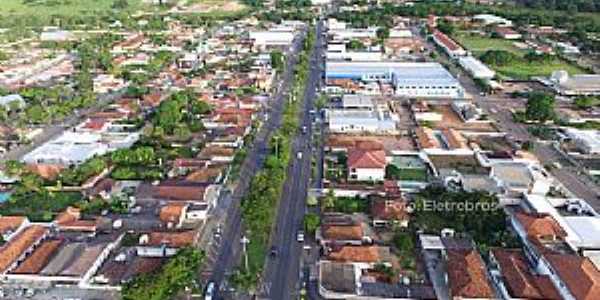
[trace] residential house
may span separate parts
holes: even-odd
[[[348,157],[347,161],[348,169],[348,179],[352,181],[382,181],[385,179],[386,155],[383,150],[370,150],[356,149],[357,148],[348,150]]]

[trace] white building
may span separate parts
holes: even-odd
[[[367,28],[353,28],[335,29],[329,28],[328,34],[332,39],[337,40],[341,40],[364,39],[373,39],[377,37],[377,31],[378,27],[369,27]]]
[[[596,154],[600,153],[600,131],[596,130],[583,130],[572,128],[565,129],[566,133],[573,141],[580,151],[586,154]]]
[[[471,56],[465,56],[458,59],[459,64],[470,74],[475,78],[480,79],[490,80],[495,76],[495,72],[489,68],[483,63],[479,60]]]
[[[134,143],[138,141],[140,136],[140,132],[111,132],[115,127],[107,126],[100,132],[72,131],[66,131],[58,137],[43,144],[25,155],[21,160],[28,164],[58,164],[67,166],[80,164],[95,156],[99,156],[118,149],[131,147]]]
[[[351,62],[327,61],[326,66],[326,80],[335,79],[348,79],[359,80],[365,82],[380,82],[391,83],[395,88],[395,94],[399,96],[421,98],[464,98],[464,89],[456,79],[439,63],[422,62]]]
[[[294,33],[291,31],[253,31],[248,34],[250,39],[254,40],[255,45],[259,47],[280,46],[290,46],[294,39]]]
[[[473,20],[481,23],[484,25],[490,25],[495,24],[493,25],[505,26],[509,27],[512,26],[512,21],[502,17],[494,15],[488,14],[481,14],[473,16]]]
[[[386,105],[378,105],[373,102],[370,97],[363,95],[345,95],[343,98],[341,108],[332,109],[327,112],[327,117],[330,132],[341,133],[358,133],[391,134],[397,132],[397,127],[398,117],[387,109]]]
[[[570,96],[585,95],[600,95],[600,75],[596,74],[582,74],[570,76],[567,71],[562,70],[553,72],[549,80],[549,82],[556,91],[562,95]]]

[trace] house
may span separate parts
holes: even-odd
[[[92,232],[96,232],[99,223],[97,219],[93,220],[85,220],[81,219],[81,210],[77,208],[69,206],[65,211],[58,214],[53,223],[62,231],[73,231]]]
[[[137,255],[143,257],[167,257],[175,255],[178,249],[193,245],[196,241],[198,237],[198,232],[191,230],[190,231],[172,232],[153,232],[142,234],[139,238],[139,245],[135,247]]]
[[[373,237],[367,224],[363,223],[359,218],[353,215],[335,214],[326,214],[322,219],[321,226],[316,232],[317,239],[327,250],[329,246],[340,245],[355,245],[359,246],[365,244],[369,244],[373,242]]]
[[[32,225],[23,229],[19,233],[4,244],[5,245],[0,246],[0,274],[4,274],[12,270],[18,266],[19,262],[23,260],[26,256],[32,252],[35,246],[42,242],[42,241],[49,233],[49,229],[40,225]]]
[[[20,216],[0,216],[0,235],[3,241],[8,241],[20,231],[28,226],[29,222],[28,218]]]
[[[396,225],[402,227],[407,227],[409,220],[409,209],[405,200],[401,199],[394,199],[376,198],[371,200],[370,214],[372,218],[372,223],[374,227],[380,227],[392,225]]]
[[[482,258],[475,249],[466,250],[450,249],[447,252],[447,280],[449,287],[449,294],[452,299],[491,299],[498,298],[487,274],[487,269]]]
[[[220,185],[192,182],[173,179],[162,181],[159,185],[151,187],[151,199],[160,200],[192,204],[206,204],[211,208],[215,206],[219,196],[220,190]]]
[[[160,208],[159,217],[160,221],[168,227],[166,228],[180,228],[186,218],[187,208],[190,207],[186,204],[176,203],[171,203],[164,206]]]
[[[446,54],[452,58],[456,58],[467,55],[466,50],[453,40],[445,34],[438,30],[434,30],[432,36],[434,41],[439,47],[443,49]]]
[[[548,214],[540,214],[518,211],[511,216],[511,224],[523,243],[525,252],[529,261],[540,274],[547,275],[563,299],[591,300],[600,297],[600,273],[595,262],[595,258],[585,257],[573,252],[565,242],[568,235],[556,219]]]
[[[517,40],[522,38],[522,35],[514,30],[514,29],[507,27],[496,27],[494,31],[496,35],[504,39],[511,40]]]
[[[125,80],[121,78],[117,78],[111,74],[98,74],[93,80],[93,89],[94,93],[102,94],[107,93],[118,91],[128,86],[128,83],[124,81]]]
[[[347,166],[348,164],[348,179],[352,181],[383,181],[385,178],[386,156],[384,150],[374,150],[350,149],[348,153]]]
[[[374,265],[378,263],[384,263],[391,264],[392,259],[392,255],[389,247],[382,246],[368,245],[355,246],[353,245],[346,245],[348,246],[343,246],[335,251],[328,253],[327,259],[331,261],[354,263],[361,263]]]
[[[517,299],[558,300],[563,299],[558,291],[552,283],[550,276],[546,275],[538,274],[531,267],[523,251],[519,249],[511,249],[495,248],[490,251],[489,257],[490,261],[490,271],[495,285],[501,294],[503,299]]]

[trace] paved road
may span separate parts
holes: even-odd
[[[302,126],[306,126],[308,130],[307,134],[299,133],[295,139],[292,146],[294,153],[303,152],[303,159],[295,159],[288,170],[288,174],[278,209],[276,229],[271,238],[273,246],[277,247],[279,253],[276,258],[269,257],[265,270],[263,286],[265,296],[270,299],[293,299],[297,297],[301,286],[300,282],[305,270],[301,268],[302,244],[296,241],[297,232],[302,229],[304,216],[306,208],[305,204],[311,176],[311,170],[310,151],[312,151],[311,142],[311,117],[309,113],[314,107],[315,90],[321,79],[321,57],[323,51],[322,47],[321,22],[317,22],[316,31],[317,40],[313,49],[310,61],[311,68],[304,96],[304,111],[301,117]]]
[[[284,103],[286,100],[286,95],[290,89],[293,78],[293,73],[297,60],[297,55],[301,47],[303,39],[303,34],[295,40],[291,55],[287,55],[288,59],[285,73],[281,79],[282,83],[281,87],[271,101],[271,108],[267,122],[263,125],[255,137],[253,145],[249,148],[247,156],[241,168],[239,182],[232,194],[232,200],[227,212],[226,220],[224,222],[223,231],[217,257],[213,263],[210,273],[210,281],[213,281],[219,287],[223,288],[226,280],[226,276],[231,273],[239,261],[241,247],[240,243],[242,228],[242,224],[240,208],[240,201],[246,193],[249,187],[250,181],[255,173],[262,167],[265,158],[268,153],[268,141],[272,134],[280,127]],[[217,296],[224,297],[228,296],[222,291]]]

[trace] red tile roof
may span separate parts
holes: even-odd
[[[196,200],[204,200],[206,188],[205,186],[183,185],[162,185],[154,187],[153,195],[155,198],[173,200],[189,201]]]
[[[375,263],[383,261],[389,259],[390,252],[389,247],[371,246],[343,246],[339,251],[333,252],[328,255],[328,259],[336,261],[345,262],[354,262]]]
[[[578,300],[595,300],[600,299],[600,272],[588,258],[576,255],[562,254],[546,254],[545,257],[561,279],[566,285],[572,295]]]
[[[18,266],[12,273],[19,274],[36,274],[40,272],[48,263],[56,252],[62,243],[62,240],[49,240],[42,242],[39,247],[20,264]]]
[[[463,50],[461,49],[463,48],[459,45],[453,40],[443,33],[438,30],[435,30],[433,34],[436,40],[437,40],[447,48],[451,51]]]
[[[164,206],[160,209],[159,218],[162,222],[167,223],[179,223],[179,219],[180,220],[185,208],[185,205],[181,204],[169,204],[165,206]]]
[[[493,255],[498,263],[504,283],[511,297],[515,298],[530,299],[535,299],[558,300],[562,299],[558,291],[554,286],[549,276],[545,275],[539,275],[532,273],[526,258],[521,250],[505,249],[498,248],[492,250]]]
[[[173,232],[151,232],[149,235],[149,239],[147,244],[152,246],[169,245],[167,246],[178,248],[192,245],[195,241],[197,235],[197,231],[189,230],[191,231]]]
[[[545,214],[531,214],[523,212],[516,212],[515,215],[516,218],[523,227],[529,236],[540,237],[557,237],[562,238],[566,237],[566,233],[558,223],[552,216]]]
[[[361,225],[323,225],[322,228],[322,234],[325,239],[330,240],[362,240],[364,234],[363,229]]]
[[[33,225],[25,229],[3,246],[0,249],[0,273],[5,273],[10,266],[28,249],[45,235],[48,233],[48,229],[42,226],[37,225]]]
[[[10,231],[14,232],[16,230],[26,221],[26,217],[18,216],[1,216],[0,219],[0,235],[3,234],[7,233]]]
[[[61,230],[70,231],[80,231],[95,232],[97,227],[97,220],[81,220],[81,213],[80,209],[73,207],[68,207],[65,211],[61,213],[55,218],[55,222]]]
[[[473,298],[479,298],[488,299],[495,298],[495,293],[487,277],[486,268],[480,255],[474,250],[447,250],[448,258],[447,269],[451,295],[452,297]]]
[[[405,200],[399,199],[374,199],[371,203],[371,214],[373,219],[377,220],[398,221],[403,221],[408,219],[408,214]]]
[[[348,158],[347,160],[349,168],[355,168],[376,169],[385,168],[386,164],[386,160],[385,151],[381,150],[369,150],[355,149],[351,149],[348,153]]]

